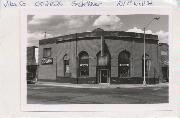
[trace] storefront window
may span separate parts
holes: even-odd
[[[118,59],[118,73],[119,77],[129,77],[130,75],[130,53],[126,51],[121,51],[123,52],[120,52]]]
[[[87,52],[84,51],[80,53],[79,56],[79,73],[80,77],[85,76],[89,76],[89,56]]]

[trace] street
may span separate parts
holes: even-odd
[[[168,86],[160,87],[146,87],[126,88],[76,88],[68,87],[56,86],[36,85],[28,85],[27,96],[27,104],[153,104],[164,103],[168,103]]]

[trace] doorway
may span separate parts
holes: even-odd
[[[110,71],[107,69],[99,69],[97,74],[98,74],[97,78],[98,76],[98,83],[99,83],[102,84],[100,83],[105,84],[110,83],[109,78],[110,80],[110,76],[108,75],[110,75]]]
[[[162,71],[163,79],[164,81],[169,82],[169,80],[168,73],[169,75],[168,71],[168,67],[162,67]]]
[[[101,79],[100,77],[100,83],[108,83],[108,70],[101,70],[101,77],[100,75]]]

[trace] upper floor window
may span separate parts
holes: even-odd
[[[43,51],[43,57],[51,57],[51,48],[44,48]]]

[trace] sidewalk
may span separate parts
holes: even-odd
[[[168,87],[169,83],[163,83],[152,85],[148,85],[144,86],[141,84],[77,84],[65,83],[49,82],[42,82],[40,81],[35,84],[39,85],[52,86],[68,87],[75,88],[137,88],[152,87]]]

